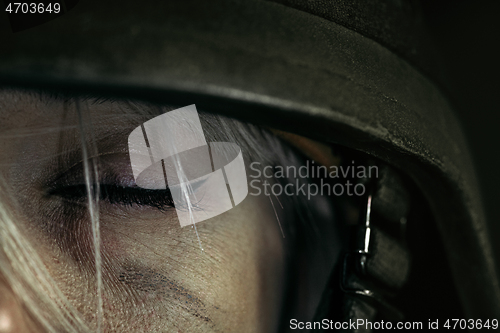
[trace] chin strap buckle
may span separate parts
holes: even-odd
[[[392,231],[391,236],[378,227],[378,222],[375,226],[372,216],[374,196],[370,193],[366,200],[366,214],[364,220],[357,228],[356,238],[354,250],[345,255],[341,270],[340,289],[345,295],[343,310],[344,318],[374,320],[378,318],[391,321],[403,321],[404,314],[387,300],[394,298],[406,281],[409,273],[410,263],[410,256],[404,244],[404,231],[406,224],[406,217],[400,216],[398,223],[384,223],[394,228],[400,228]],[[377,215],[377,219],[384,218]],[[380,187],[376,190],[380,191]]]

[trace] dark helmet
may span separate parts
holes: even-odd
[[[373,252],[368,256],[350,255],[337,269],[316,316],[327,317],[336,311],[346,318],[371,318],[379,314],[404,314],[406,318],[429,319],[454,315],[466,318],[492,318],[500,316],[500,289],[471,158],[452,108],[438,82],[441,75],[432,55],[418,3],[393,0],[361,1],[309,1],[299,0],[253,1],[249,0],[108,2],[85,0],[60,17],[35,28],[13,33],[6,21],[0,33],[0,83],[4,86],[68,90],[178,104],[195,103],[207,110],[349,148],[381,161],[387,170],[374,189],[373,209],[383,222],[377,227],[375,217],[370,228],[389,229],[393,220],[399,229],[400,217],[407,213],[408,254],[398,257],[402,248],[399,240],[372,232]],[[350,287],[346,271],[351,261],[364,282],[356,282]],[[362,241],[370,240],[365,225],[361,233]],[[343,293],[342,304],[334,296]],[[406,267],[411,258],[412,268]]]

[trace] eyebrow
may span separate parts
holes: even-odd
[[[92,101],[93,104],[101,104],[107,102],[111,102],[122,101],[125,99],[118,99],[114,97],[110,96],[99,96],[86,93],[80,93],[72,91],[66,90],[49,90],[41,88],[35,88],[31,89],[13,89],[15,90],[29,95],[36,98],[40,101],[47,103],[52,102],[67,102],[78,98],[84,101]]]
[[[162,113],[173,110],[180,107],[166,104],[160,104],[149,102],[108,95],[101,95],[85,93],[80,93],[72,91],[58,90],[30,89],[32,90],[17,90],[29,94],[33,97],[46,104],[53,102],[68,103],[78,100],[81,102],[88,102],[92,105],[99,105],[107,103],[118,103],[122,105],[130,107],[130,110],[138,114],[148,116],[156,116]]]

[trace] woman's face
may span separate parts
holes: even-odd
[[[238,206],[222,214],[192,226],[181,227],[174,208],[153,195],[135,187],[128,152],[127,139],[131,131],[155,116],[135,109],[124,103],[105,101],[100,103],[82,103],[82,114],[90,119],[92,126],[85,136],[98,149],[89,149],[89,161],[98,161],[99,183],[106,191],[99,202],[99,212],[102,264],[104,330],[180,332],[271,332],[276,330],[284,288],[285,258],[283,238],[269,198],[249,196]],[[75,104],[55,99],[42,99],[34,94],[6,91],[0,93],[0,134],[1,174],[8,182],[11,193],[18,205],[15,214],[16,221],[36,250],[60,289],[88,322],[96,323],[96,274],[92,231],[86,198],[81,135]]]

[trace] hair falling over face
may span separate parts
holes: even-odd
[[[0,305],[0,324],[18,331],[65,332],[162,331],[173,329],[203,332],[245,330],[251,332],[275,332],[284,313],[305,319],[313,314],[341,243],[335,224],[322,225],[318,213],[334,216],[334,208],[323,197],[312,200],[295,196],[247,197],[241,204],[222,214],[205,221],[180,228],[168,189],[143,189],[138,187],[132,174],[127,145],[128,134],[146,121],[177,108],[137,102],[88,97],[71,97],[50,93],[7,90],[0,92],[0,229],[0,273],[2,285],[15,304],[4,301]],[[240,147],[247,170],[250,163],[257,161],[263,165],[305,165],[305,156],[267,130],[229,118],[199,111],[200,119],[207,142],[233,142]],[[175,154],[173,162],[190,221],[194,221],[200,201],[187,177],[187,171]]]

